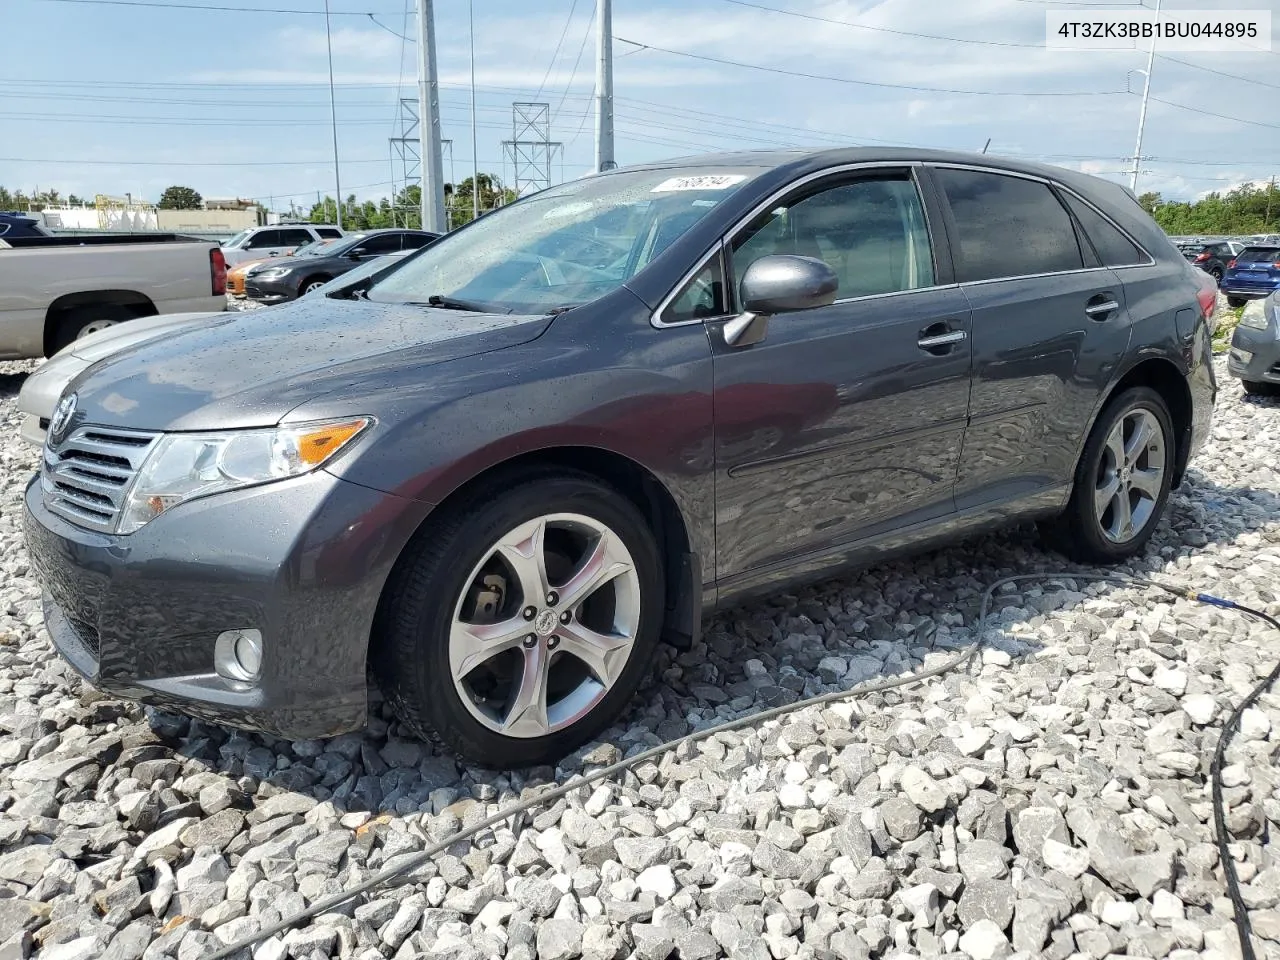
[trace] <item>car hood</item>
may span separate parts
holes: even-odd
[[[344,261],[353,265],[355,261],[347,261],[346,258],[327,255],[303,257],[292,256],[271,258],[258,265],[263,269],[276,269],[280,268],[291,269],[303,265],[329,265],[336,261]]]
[[[224,311],[165,314],[137,319],[113,325],[74,341],[55,356],[59,357],[67,355],[94,362],[135,344],[161,336],[171,331],[221,318],[226,319],[235,316]]]
[[[127,347],[88,368],[69,385],[77,395],[76,421],[147,430],[207,430],[272,425],[301,403],[386,370],[427,366],[530,342],[550,325],[551,317],[519,317],[443,310],[416,305],[322,298],[274,309],[231,314],[214,325],[197,324]]]

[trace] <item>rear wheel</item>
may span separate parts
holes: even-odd
[[[434,738],[467,761],[495,768],[515,768],[555,762],[588,740],[615,719],[639,686],[657,643],[664,601],[660,559],[653,535],[637,508],[615,491],[586,475],[538,470],[486,488],[430,529],[401,561],[383,599],[375,640],[374,663],[382,690],[401,719],[420,736]]]
[[[1246,305],[1248,301],[1248,298],[1242,297],[1228,296],[1227,301],[1229,306],[1234,309],[1242,307]]]
[[[1242,380],[1242,385],[1245,392],[1250,395],[1254,396],[1271,397],[1280,396],[1280,385],[1264,382],[1246,380]]]
[[[66,314],[57,322],[49,355],[54,355],[76,340],[133,318],[133,314],[124,308],[117,306],[102,306],[89,308],[79,308]]]
[[[1064,513],[1041,527],[1050,544],[1077,561],[1106,563],[1121,560],[1140,553],[1155,530],[1166,507],[1174,465],[1173,426],[1166,402],[1151,388],[1137,387],[1120,394],[1107,405],[1090,435],[1076,471],[1071,499]]]

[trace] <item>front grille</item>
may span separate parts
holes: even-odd
[[[41,481],[44,504],[50,511],[80,526],[103,531],[113,530],[131,481],[159,435],[155,433],[94,426],[80,426],[55,445],[47,443],[44,448]]]
[[[100,655],[100,639],[98,630],[94,625],[80,618],[64,613],[68,624],[83,647],[96,660]]]

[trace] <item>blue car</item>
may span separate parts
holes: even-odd
[[[1249,300],[1267,297],[1280,288],[1280,245],[1249,245],[1242,250],[1229,263],[1218,287],[1226,294],[1230,306],[1234,308],[1242,306]]]
[[[39,236],[50,236],[49,232],[45,229],[39,219],[14,211],[0,211],[0,236],[9,239]]]

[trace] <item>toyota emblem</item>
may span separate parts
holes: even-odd
[[[49,425],[49,436],[52,441],[60,441],[72,419],[77,406],[77,395],[73,393],[62,398],[55,409]]]

